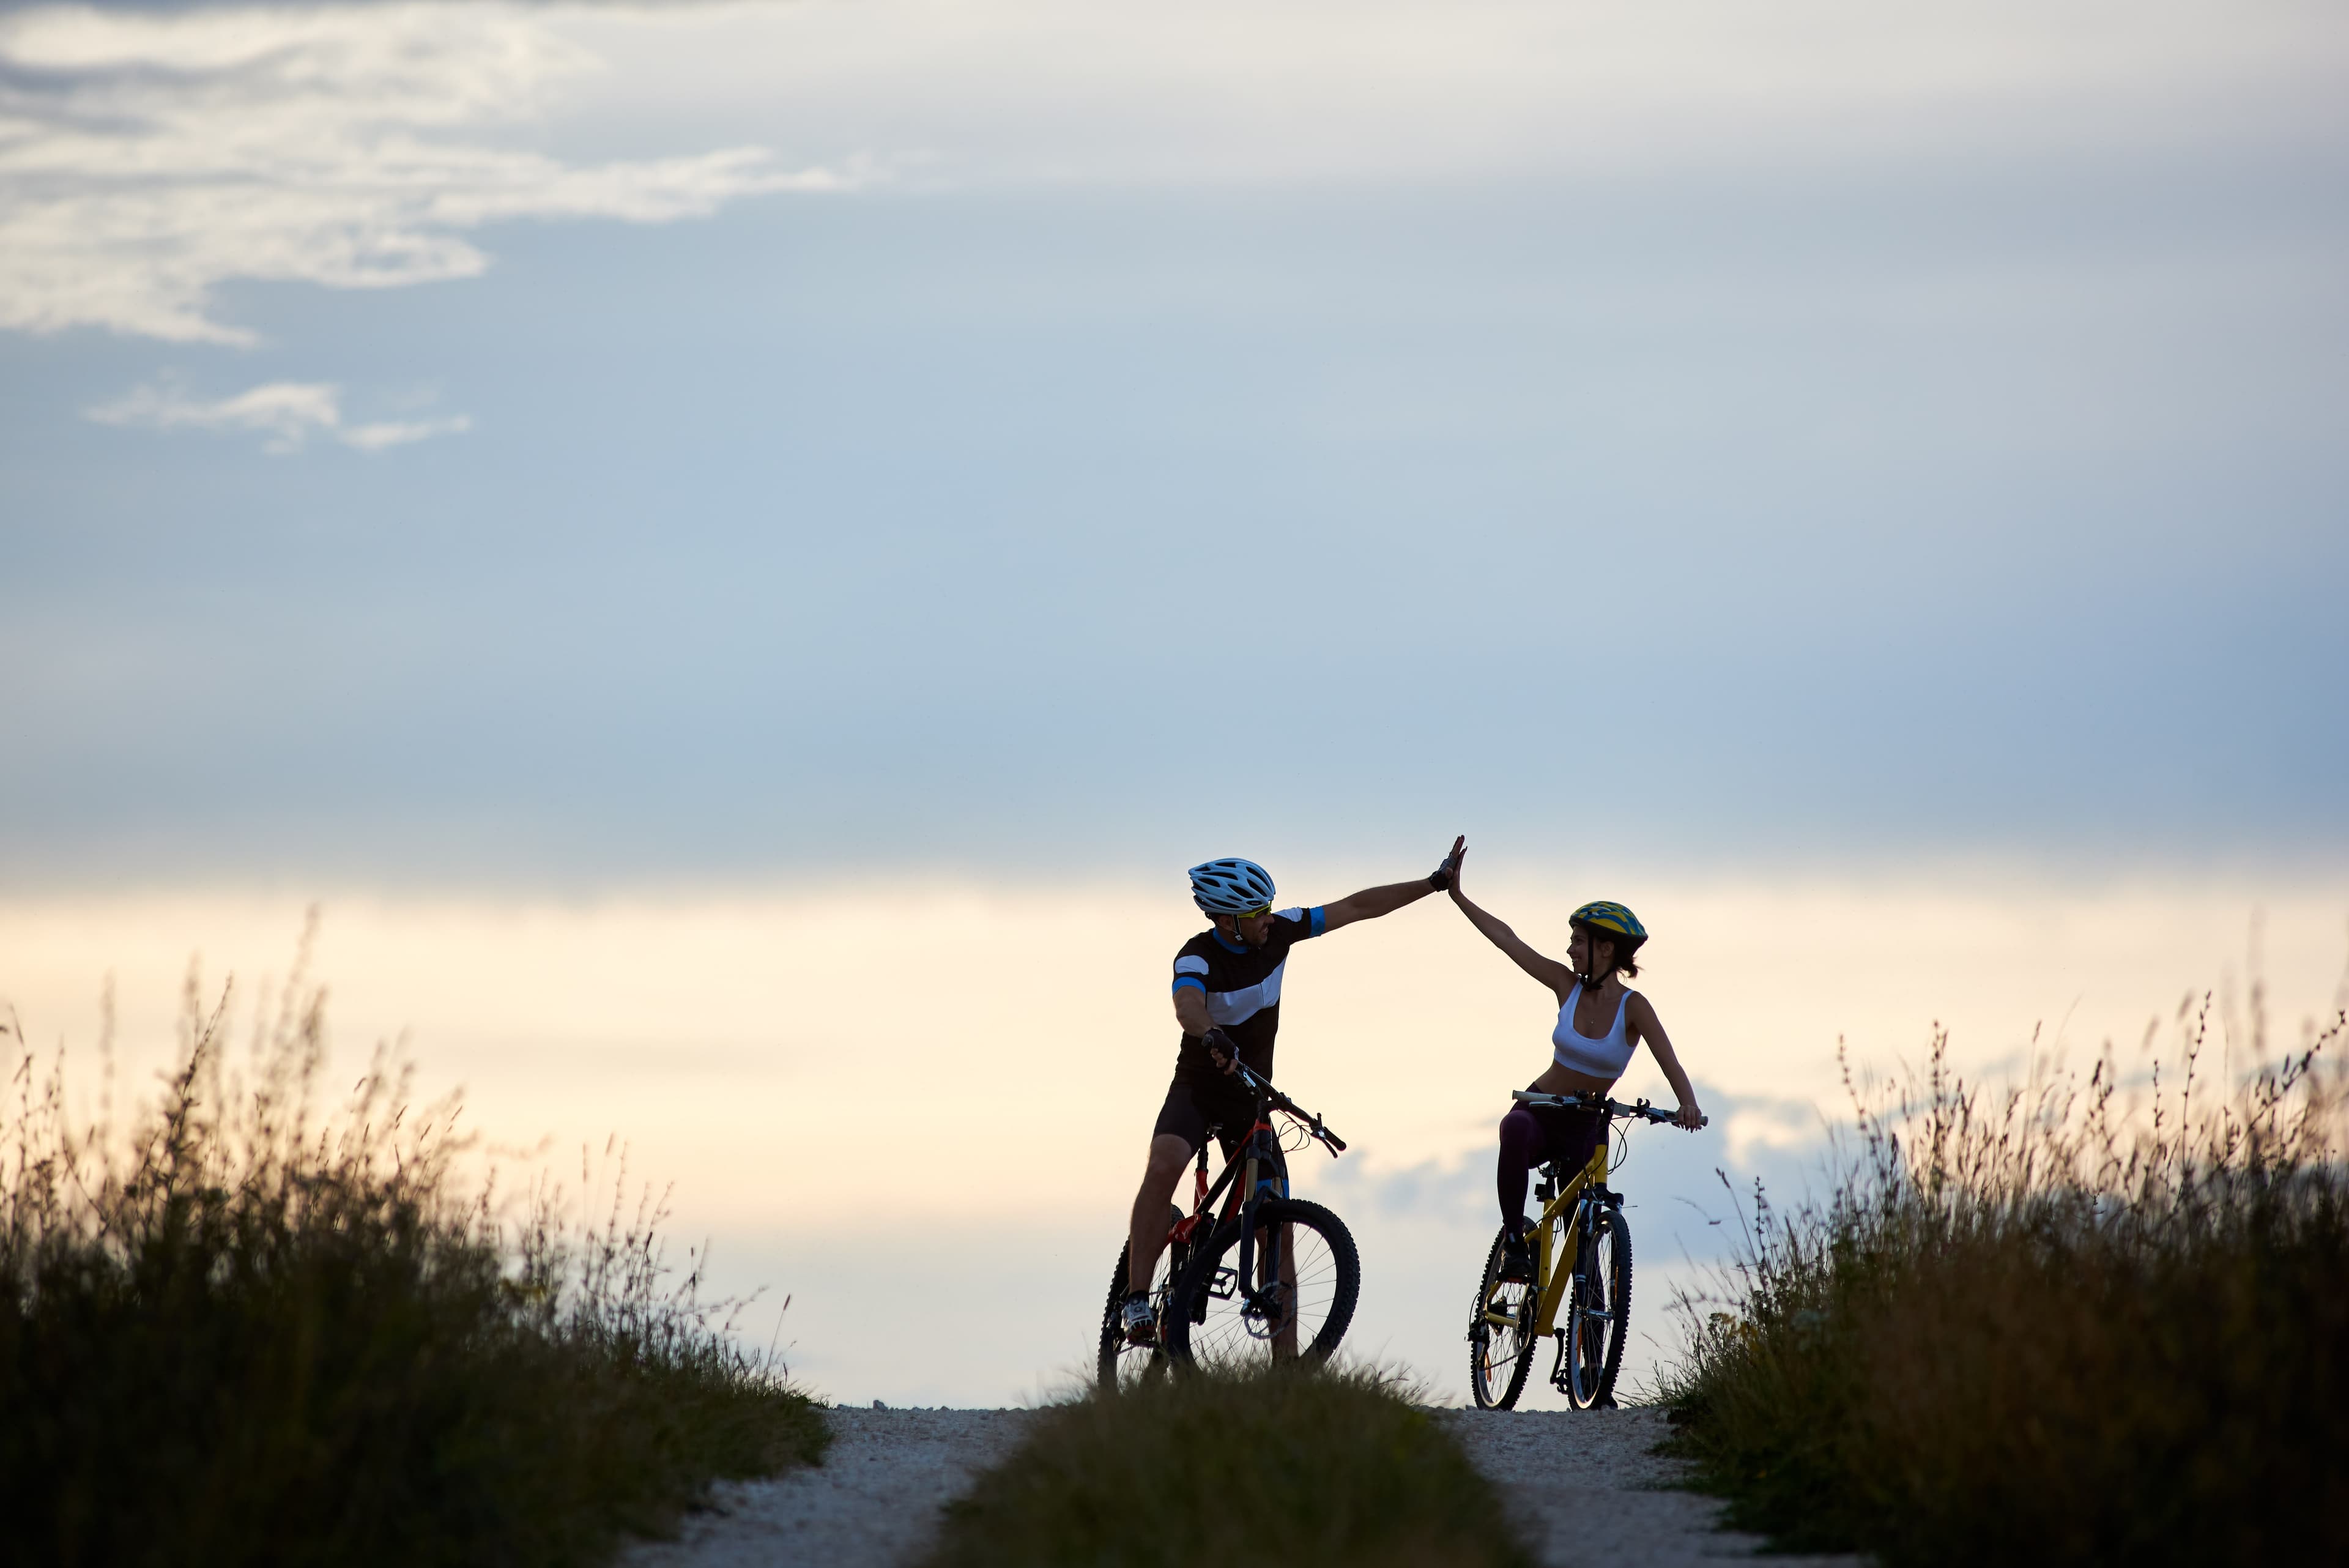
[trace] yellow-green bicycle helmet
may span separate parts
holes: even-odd
[[[1633,913],[1626,906],[1611,901],[1594,901],[1581,906],[1570,916],[1570,924],[1586,925],[1628,939],[1634,947],[1646,940],[1648,933]]]

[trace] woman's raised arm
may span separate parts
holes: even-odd
[[[1562,1007],[1577,979],[1568,966],[1539,953],[1520,939],[1508,925],[1475,904],[1464,894],[1460,874],[1464,856],[1464,844],[1454,852],[1449,892],[1454,901],[1475,927],[1530,976],[1552,991]]]

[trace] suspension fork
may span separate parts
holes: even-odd
[[[1278,1188],[1278,1196],[1287,1197],[1287,1174],[1276,1158],[1266,1159],[1267,1143],[1274,1136],[1270,1123],[1259,1119],[1251,1130],[1244,1150],[1242,1225],[1237,1282],[1240,1292],[1252,1296],[1259,1287],[1256,1282],[1256,1218],[1258,1206],[1268,1189]],[[1268,1258],[1277,1272],[1279,1256],[1278,1242],[1268,1239]]]

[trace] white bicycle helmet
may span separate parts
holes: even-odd
[[[1199,909],[1206,913],[1242,915],[1268,907],[1275,895],[1274,881],[1264,868],[1250,860],[1223,857],[1189,868],[1193,897]]]

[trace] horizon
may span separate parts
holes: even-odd
[[[419,1105],[461,1091],[465,1123],[502,1154],[509,1177],[542,1171],[593,1210],[624,1158],[632,1189],[668,1193],[671,1262],[703,1262],[717,1296],[763,1294],[739,1326],[748,1345],[781,1334],[807,1385],[845,1402],[1012,1404],[1045,1397],[1080,1367],[1175,1033],[1163,994],[1166,962],[1199,921],[1178,893],[1140,886],[1004,899],[950,885],[916,891],[611,899],[383,898],[327,903],[191,895],[0,901],[0,989],[38,1060],[63,1050],[71,1107],[88,1116],[107,1084],[119,1121],[172,1059],[191,925],[212,930],[196,967],[207,1008],[235,981],[226,1039],[231,1064],[284,985],[305,911],[320,909],[309,979],[326,991],[331,1055],[322,1101],[382,1042],[403,1041]],[[1642,976],[1713,1120],[1701,1135],[1634,1128],[1625,1187],[1645,1263],[1632,1371],[1651,1376],[1677,1339],[1667,1302],[1724,1261],[1742,1193],[1761,1179],[1781,1207],[1820,1178],[1847,1112],[1837,1045],[1862,1077],[1894,1078],[1946,1030],[1957,1071],[1995,1085],[2053,1057],[2082,1069],[2106,1044],[2135,1084],[2148,1035],[2171,1051],[2182,997],[2209,1010],[2213,1075],[2249,1071],[2254,1000],[2264,1009],[2270,1058],[2349,1002],[2349,912],[2332,886],[2313,882],[2246,917],[2238,940],[2203,947],[2212,887],[2038,898],[2021,917],[1992,888],[1966,898],[1924,884],[1889,893],[1650,882]],[[1352,1350],[1407,1368],[1446,1395],[1459,1282],[1479,1259],[1492,1225],[1491,1131],[1506,1088],[1539,1069],[1555,1006],[1438,898],[1300,948],[1287,989],[1278,1080],[1350,1140],[1346,1158],[1296,1167],[1300,1190],[1333,1204],[1364,1245],[1367,1285]],[[874,1306],[864,1282],[911,1215],[936,1226],[933,1253],[956,1278],[1000,1278],[950,1371],[905,1365],[919,1302]],[[1475,894],[1537,944],[1557,942],[1576,898],[1525,878],[1485,875]],[[1806,983],[1788,986],[1765,917],[1792,911],[1804,930],[1837,908],[1861,922]],[[1031,985],[989,985],[1006,955],[1026,966],[1040,942],[1066,961],[1047,992],[1057,1027],[1038,1037]],[[1670,1098],[1644,1055],[1617,1092]],[[99,1061],[107,997],[115,1044]]]

